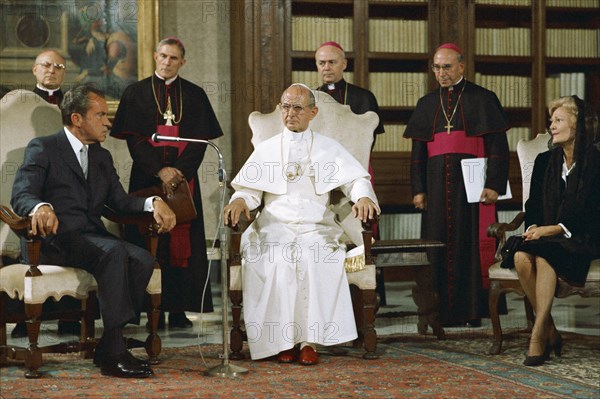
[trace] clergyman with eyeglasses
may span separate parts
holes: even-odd
[[[59,105],[63,98],[63,94],[61,87],[65,77],[66,71],[66,66],[65,59],[61,54],[54,50],[48,50],[39,54],[36,59],[32,69],[33,74],[36,78],[36,87],[33,91],[49,103]]]
[[[414,207],[422,212],[422,238],[440,241],[446,244],[445,258],[435,262],[439,266],[437,278],[439,294],[440,317],[444,326],[481,326],[481,317],[486,317],[488,313],[487,307],[488,269],[494,263],[495,240],[486,236],[486,228],[497,219],[495,204],[499,195],[505,194],[508,175],[509,152],[506,134],[510,124],[495,93],[466,80],[463,75],[465,67],[462,50],[455,44],[447,43],[438,47],[433,57],[431,68],[440,87],[420,99],[408,122],[404,137],[412,140],[411,179]],[[468,203],[461,168],[461,159],[487,157],[487,167],[484,186],[477,203]]]
[[[47,102],[58,106],[61,102],[63,98],[63,93],[60,87],[64,80],[66,71],[65,60],[61,54],[54,50],[48,50],[41,52],[36,58],[32,70],[33,74],[36,79],[36,88],[32,91]],[[78,336],[80,332],[80,323],[76,320],[58,320],[58,335],[74,335]],[[80,305],[79,301],[69,297],[64,297],[58,304],[49,302],[44,306],[59,309],[78,309]],[[18,322],[11,332],[11,338],[20,338],[27,337],[27,332],[25,322]],[[22,304],[9,302],[8,307],[11,313],[15,309],[22,309]]]
[[[344,268],[346,250],[340,239],[343,231],[330,208],[330,192],[338,187],[354,203],[352,210],[353,216],[363,221],[374,218],[380,211],[367,171],[340,143],[309,128],[309,123],[319,112],[313,92],[304,84],[293,84],[282,94],[280,105],[282,121],[285,127],[281,133],[259,143],[230,185],[236,190],[224,211],[225,224],[236,226],[243,213],[249,220],[251,211],[264,203],[261,213],[242,236],[242,251],[244,255],[243,296],[245,321],[251,358],[255,360],[276,355],[280,363],[291,363],[298,360],[300,364],[308,366],[317,364],[319,360],[315,344],[332,345],[350,341],[357,337],[349,288]],[[334,161],[339,167],[331,178],[323,178],[331,168]]]

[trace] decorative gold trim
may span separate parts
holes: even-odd
[[[364,245],[361,245],[348,251],[346,254],[344,265],[346,273],[350,273],[362,271],[366,268],[366,263]]]
[[[159,40],[159,0],[137,0],[137,33],[138,31],[137,44],[138,81],[148,76],[154,71],[154,66],[153,55],[155,47]],[[109,110],[109,118],[113,119],[120,101],[115,100],[107,101]]]
[[[346,273],[351,273],[361,271],[365,269],[366,267],[365,254],[363,253],[361,254],[360,254],[350,258],[346,258],[344,264]]]

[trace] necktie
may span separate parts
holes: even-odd
[[[81,148],[80,153],[80,162],[83,172],[84,175],[87,179],[88,173],[88,149],[85,145]]]

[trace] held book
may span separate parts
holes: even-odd
[[[469,158],[461,160],[461,167],[466,190],[468,203],[476,203],[480,201],[480,196],[485,184],[487,158]],[[509,182],[507,181],[506,193],[503,195],[499,195],[498,200],[508,199],[512,198],[512,195]]]
[[[172,196],[169,196],[163,192],[162,186],[153,186],[133,192],[132,194],[139,197],[144,197],[159,196],[166,202],[176,215],[177,224],[187,223],[196,218],[197,214],[191,193],[187,182],[183,182],[176,187]]]

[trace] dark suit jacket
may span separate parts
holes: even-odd
[[[13,187],[11,204],[16,213],[22,216],[28,215],[39,202],[49,202],[53,207],[59,221],[58,234],[80,231],[106,232],[101,217],[105,204],[119,212],[126,213],[142,212],[145,199],[128,195],[123,188],[116,172],[110,152],[97,144],[90,145],[88,154],[89,170],[87,182],[84,176],[81,167],[64,131],[60,131],[54,135],[35,138],[28,145],[25,151],[23,166],[17,172]]]

